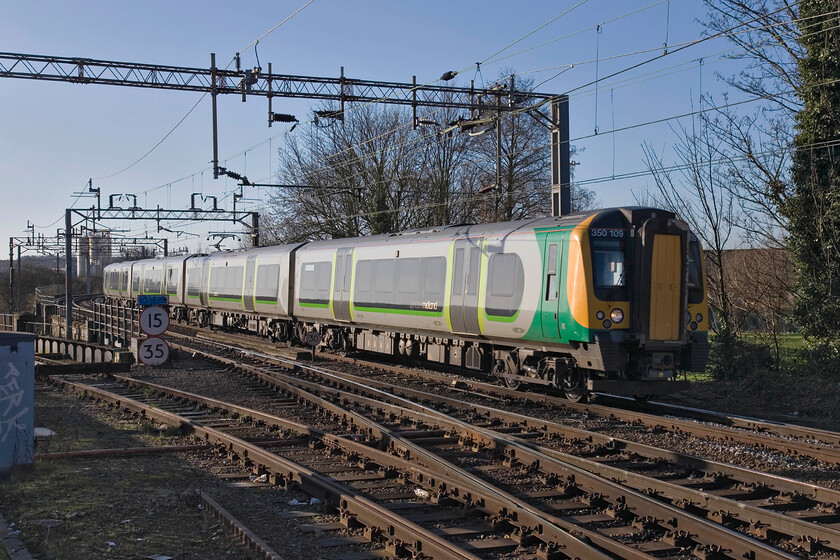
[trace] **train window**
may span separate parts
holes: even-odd
[[[332,263],[328,261],[323,262],[305,263],[301,267],[300,290],[299,300],[303,303],[326,305],[329,303],[330,296],[329,292],[330,286],[332,267]]]
[[[480,258],[481,252],[479,247],[471,247],[469,253],[469,268],[465,293],[471,295],[476,295],[478,291],[478,283],[480,264]]]
[[[337,294],[341,292],[342,288],[342,284],[344,264],[345,256],[340,254],[336,259],[335,276],[333,284],[333,291]]]
[[[488,292],[486,297],[485,306],[487,315],[503,317],[513,317],[517,312],[522,300],[524,289],[524,268],[519,255],[512,253],[495,253],[490,255],[488,262]]]
[[[519,259],[517,255],[513,254],[492,254],[489,259],[488,272],[490,295],[498,297],[510,297],[514,294],[516,273],[516,264]]]
[[[423,290],[423,294],[425,299],[437,301],[442,301],[444,297],[446,262],[444,257],[428,257],[422,259],[422,265],[424,277]]]
[[[327,262],[328,263],[317,263],[321,266],[316,267],[317,273],[317,288],[319,292],[328,292],[330,288],[331,278],[331,274],[332,264]]]
[[[439,313],[442,308],[440,304],[444,297],[446,262],[444,257],[426,257],[422,258],[364,260],[356,262],[353,303],[356,308],[389,309],[415,311],[419,309]]]
[[[143,293],[148,294],[161,294],[162,273],[162,269],[150,268],[145,271],[143,286]]]
[[[545,301],[555,301],[557,294],[557,287],[556,283],[557,277],[557,256],[558,244],[549,244],[548,261],[546,269],[546,286]]]
[[[625,269],[625,237],[612,234],[608,236],[602,236],[593,234],[590,238],[592,261],[593,280],[596,296],[603,300],[627,300],[627,277]],[[622,230],[591,230],[613,232]]]
[[[688,281],[688,303],[693,304],[702,303],[704,298],[702,278],[702,258],[700,249],[700,245],[696,237],[692,234],[689,244]]]
[[[109,275],[109,280],[108,285],[111,290],[119,290],[119,273],[116,271],[112,271],[108,273]]]
[[[210,268],[210,277],[209,298],[217,300],[222,300],[241,301],[242,294],[244,267],[240,266],[236,267],[223,267]]]
[[[421,259],[417,258],[399,259],[398,264],[399,275],[398,292],[405,295],[418,295],[420,287],[421,275]]]
[[[357,301],[369,301],[370,297],[369,296],[371,291],[372,261],[365,260],[363,261],[358,261],[356,265],[356,272],[354,300]]]
[[[342,289],[345,292],[349,292],[352,284],[352,255],[347,255],[345,258],[345,263],[343,280]]]
[[[263,265],[257,267],[257,272],[255,290],[255,298],[258,303],[274,304],[277,302],[279,279],[279,264],[273,264],[271,265]]]
[[[134,267],[132,271],[132,293],[140,293],[140,271],[139,267]]]
[[[377,260],[375,267],[374,290],[380,294],[391,294],[394,290],[395,262],[390,259],[385,260]]]
[[[199,298],[201,285],[200,276],[200,268],[197,267],[187,268],[187,296],[193,298]]]

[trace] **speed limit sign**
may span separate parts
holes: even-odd
[[[165,340],[155,337],[149,337],[140,342],[137,352],[138,357],[143,364],[151,366],[161,365],[167,361],[169,357],[169,347]]]
[[[161,334],[167,330],[169,325],[169,316],[167,311],[163,307],[152,306],[144,309],[140,316],[140,327],[143,332],[150,336],[156,336]]]
[[[312,330],[307,333],[305,337],[305,343],[310,346],[315,347],[320,343],[321,339],[320,334],[316,331]]]

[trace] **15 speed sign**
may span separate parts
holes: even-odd
[[[149,337],[140,342],[138,346],[138,357],[143,364],[151,366],[161,365],[167,361],[169,357],[169,347],[165,340],[155,337]]]
[[[143,332],[150,336],[156,336],[161,334],[167,330],[169,325],[169,316],[167,311],[163,307],[152,306],[144,309],[140,316],[140,327]]]

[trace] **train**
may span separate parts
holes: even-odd
[[[475,371],[513,388],[523,384],[551,386],[577,402],[594,391],[623,395],[646,396],[683,390],[687,383],[680,372],[703,372],[709,355],[709,319],[703,251],[696,235],[671,211],[646,207],[622,207],[579,212],[569,215],[499,223],[442,226],[396,233],[114,263],[104,268],[105,297],[135,306],[139,295],[166,295],[172,319],[197,325],[248,331],[282,342],[293,343],[314,339],[319,347],[345,352],[372,352]]]

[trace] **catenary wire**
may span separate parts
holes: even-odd
[[[690,43],[693,44],[697,42],[692,42],[694,43]],[[672,50],[672,52],[673,52],[673,51]]]
[[[163,143],[189,116],[198,106],[204,100],[208,94],[205,92],[178,122],[165,134],[163,138],[159,141],[135,161],[121,170],[109,175],[95,178],[97,180],[104,180],[112,178],[132,168],[141,162]],[[310,0],[278,24],[241,50],[240,52],[255,44],[288,21],[298,13],[316,0]],[[231,62],[226,68],[230,66]]]

